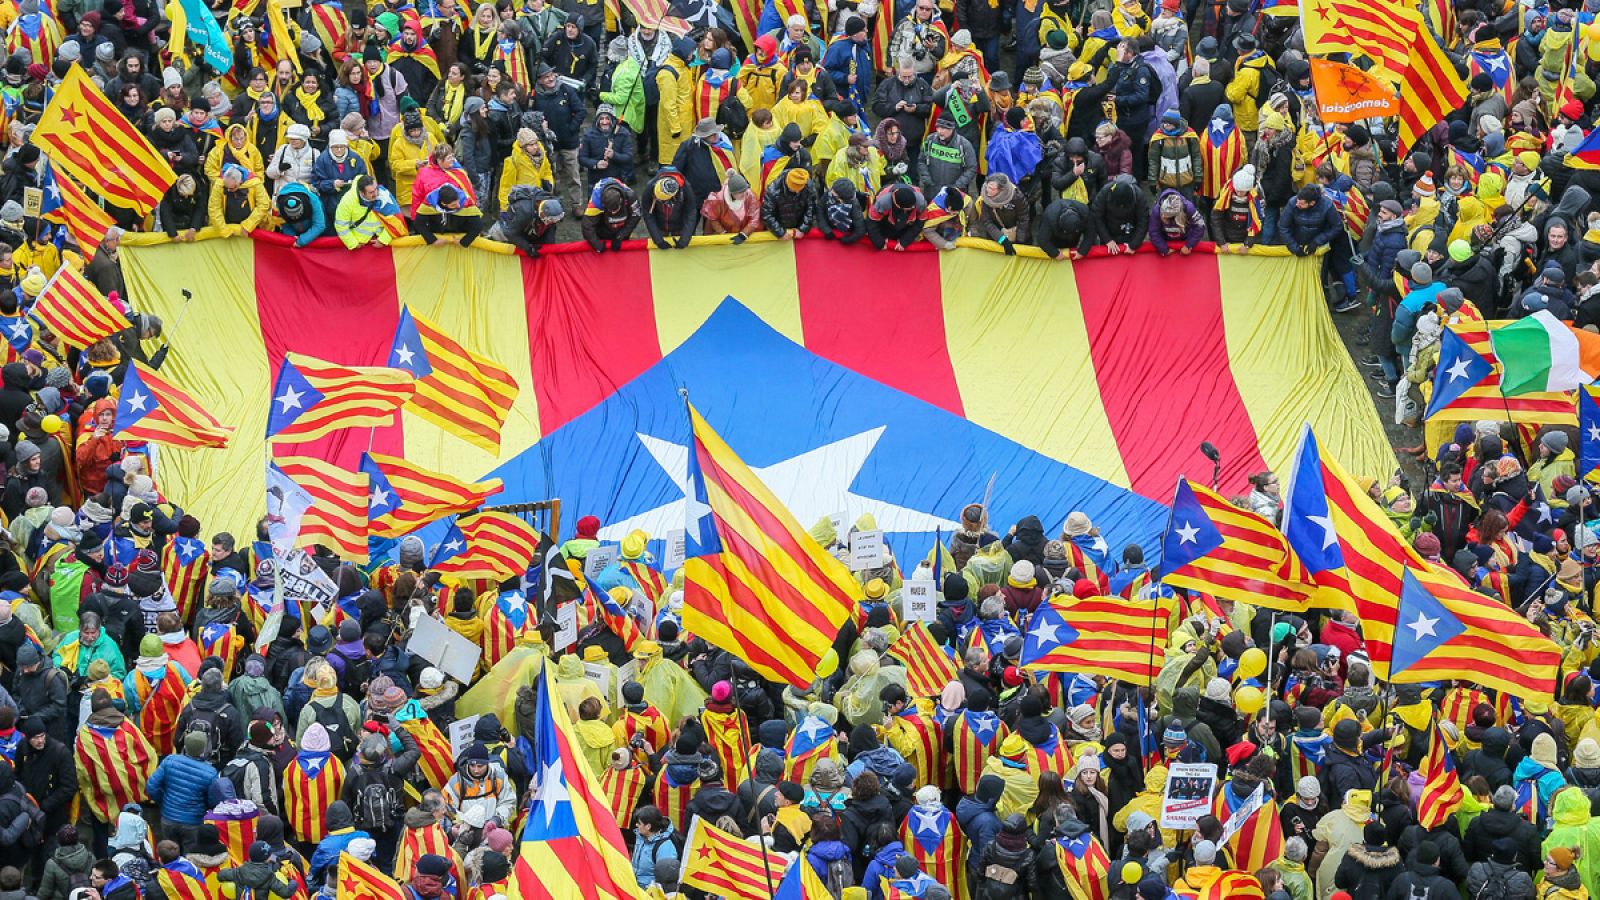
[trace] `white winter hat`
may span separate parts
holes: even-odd
[[[329,146],[349,146],[349,135],[341,129],[335,129],[329,132],[328,139]]]
[[[1232,186],[1234,191],[1238,193],[1247,193],[1255,187],[1256,181],[1256,168],[1251,164],[1246,164],[1236,171],[1232,177]]]

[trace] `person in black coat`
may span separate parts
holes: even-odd
[[[558,198],[541,188],[531,185],[517,185],[511,189],[506,206],[501,210],[498,221],[488,234],[491,239],[510,243],[524,254],[533,257],[539,256],[539,248],[555,240],[557,227],[566,215]]]
[[[170,240],[192,239],[197,231],[208,223],[208,205],[205,193],[200,190],[197,178],[191,174],[183,174],[163,196],[159,206],[159,217],[162,228]]]
[[[548,38],[543,49],[543,58],[560,76],[582,82],[587,87],[592,86],[596,75],[599,56],[596,42],[583,31],[584,17],[580,14],[568,18],[562,29]]]
[[[1423,898],[1427,900],[1458,900],[1460,893],[1455,883],[1440,871],[1440,849],[1431,841],[1422,841],[1411,856],[1405,870],[1396,877],[1388,890],[1388,897]]]
[[[1511,784],[1512,770],[1506,756],[1512,741],[1510,733],[1505,728],[1495,727],[1485,731],[1480,749],[1469,751],[1462,760],[1460,776],[1463,781],[1475,775],[1483,776],[1490,788],[1494,789]]]
[[[1385,843],[1383,825],[1373,822],[1366,825],[1363,831],[1363,841],[1350,847],[1335,873],[1335,886],[1357,897],[1386,897],[1391,885],[1402,872],[1401,858],[1397,849]]]
[[[29,389],[32,381],[26,364],[22,362],[12,362],[0,367],[0,424],[10,432],[10,442],[14,447],[20,435],[19,421],[33,399]]]
[[[1333,745],[1327,749],[1323,768],[1318,776],[1323,783],[1323,795],[1341,803],[1349,790],[1374,790],[1377,778],[1371,762],[1362,754],[1362,735],[1356,722],[1347,719],[1337,724],[1333,731]]]
[[[152,145],[163,157],[177,174],[193,174],[198,170],[199,152],[192,131],[179,123],[177,112],[169,108],[160,108],[153,113],[154,126],[149,133],[149,139]]]
[[[1516,811],[1516,790],[1508,784],[1495,789],[1491,797],[1491,807],[1473,819],[1466,831],[1461,844],[1463,855],[1470,864],[1492,859],[1514,859],[1517,865],[1530,871],[1537,868],[1540,852],[1538,831],[1534,825]]]
[[[585,171],[588,185],[592,187],[602,177],[610,176],[630,184],[634,177],[634,162],[637,140],[633,132],[616,117],[613,107],[602,103],[597,109],[593,125],[584,133],[578,149],[578,163]]]
[[[1037,516],[1030,515],[1019,520],[1002,540],[1002,544],[1013,560],[1028,560],[1038,567],[1043,566],[1043,556],[1046,540],[1042,524]]]
[[[932,90],[927,82],[918,77],[913,64],[902,65],[896,60],[896,77],[883,80],[879,83],[872,99],[872,113],[876,119],[892,118],[899,122],[908,147],[920,147],[928,119],[934,103]]]
[[[1051,187],[1057,195],[1061,195],[1081,181],[1084,189],[1084,196],[1091,200],[1097,195],[1105,180],[1104,158],[1099,152],[1091,149],[1084,138],[1073,136],[1067,138],[1062,147],[1062,151],[1051,159]]]
[[[1397,846],[1409,861],[1416,861],[1421,854],[1421,848],[1432,845],[1435,862],[1431,863],[1446,879],[1458,883],[1467,877],[1469,863],[1463,851],[1455,817],[1450,816],[1440,825],[1430,830],[1423,829],[1420,823],[1408,827],[1402,834]]]
[[[721,189],[722,184],[721,168],[713,151],[732,152],[721,149],[728,145],[721,127],[713,118],[707,117],[700,120],[689,137],[678,146],[672,161],[672,167],[682,174],[696,197],[705,198]]]
[[[870,847],[869,839],[875,826],[884,824],[895,827],[890,799],[882,790],[882,783],[876,773],[868,769],[857,775],[851,786],[852,793],[841,813],[842,834],[841,839],[851,851],[858,868],[857,875],[858,882],[875,848]]]
[[[1150,199],[1131,175],[1119,175],[1097,192],[1090,207],[1096,231],[1096,242],[1105,245],[1115,253],[1136,250],[1146,242],[1149,224]]]
[[[682,249],[688,246],[698,227],[700,202],[693,189],[680,173],[666,167],[649,184],[641,204],[641,214],[651,241],[660,249]]]
[[[1094,244],[1095,229],[1089,207],[1075,200],[1059,198],[1050,202],[1043,212],[1035,229],[1034,237],[1039,247],[1046,255],[1058,260],[1069,258],[1075,259],[1085,255]]]
[[[25,738],[16,751],[18,777],[24,788],[39,806],[45,817],[43,831],[47,841],[52,840],[58,829],[69,822],[72,803],[78,788],[74,750],[61,740],[48,734],[43,719],[31,716],[23,719],[19,729]]]

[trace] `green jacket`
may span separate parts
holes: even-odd
[[[1557,847],[1577,847],[1582,851],[1576,865],[1580,872],[1583,883],[1592,896],[1600,892],[1600,819],[1591,818],[1589,798],[1580,787],[1566,787],[1557,792],[1551,804],[1554,825],[1541,846],[1541,858]]]
[[[102,630],[99,640],[88,648],[81,647],[77,632],[69,632],[70,636],[59,645],[53,654],[53,660],[57,667],[81,677],[86,677],[90,663],[96,659],[103,659],[109,664],[112,676],[120,680],[126,676],[127,670],[119,645]]]
[[[611,90],[599,93],[599,101],[612,105],[618,118],[636,133],[642,133],[645,122],[646,101],[645,96],[645,86],[638,61],[630,56],[619,64],[611,76]]]

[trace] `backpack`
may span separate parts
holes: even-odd
[[[1015,869],[996,863],[985,865],[980,874],[980,883],[975,894],[987,900],[1005,900],[1019,896],[1023,874]]]
[[[340,691],[355,698],[363,697],[367,684],[372,680],[372,663],[363,649],[359,656],[353,658],[342,651],[336,649],[331,652],[337,655],[344,661],[339,683]]]
[[[349,759],[358,746],[358,736],[345,717],[340,704],[309,703],[309,707],[313,710],[315,722],[322,725],[329,735],[330,749],[334,755],[342,759]]]
[[[198,732],[204,735],[207,741],[206,761],[216,765],[221,755],[222,734],[221,721],[223,711],[215,709],[197,709],[192,704],[189,708],[191,716],[185,728],[185,735]]]
[[[401,814],[400,799],[396,790],[381,770],[376,771],[364,766],[356,765],[349,777],[354,783],[352,810],[357,827],[373,833],[382,833],[391,829]]]
[[[1492,863],[1486,861],[1473,864],[1469,871],[1466,886],[1470,900],[1510,900],[1510,890],[1502,870]]]
[[[718,124],[724,126],[730,138],[737,140],[741,138],[749,126],[749,118],[748,113],[743,104],[737,97],[736,93],[731,93],[728,97],[719,104],[716,119]]]
[[[847,856],[829,861],[823,881],[830,894],[835,898],[840,898],[845,889],[854,886],[855,882],[852,862]]]

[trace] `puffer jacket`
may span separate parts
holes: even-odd
[[[182,825],[198,825],[211,807],[210,798],[213,787],[219,787],[228,798],[233,796],[232,784],[219,777],[218,770],[206,762],[181,754],[164,757],[146,787],[151,797],[160,803],[163,819]]]
[[[764,192],[762,202],[762,220],[766,228],[780,238],[792,230],[804,234],[810,231],[814,225],[817,205],[817,190],[813,182],[808,182],[805,188],[798,192],[790,190],[783,181],[774,181]]]
[[[661,831],[648,837],[637,837],[631,858],[631,863],[637,884],[643,888],[656,882],[655,869],[657,862],[663,859],[679,859],[678,852],[673,840],[674,830],[670,822]]]

